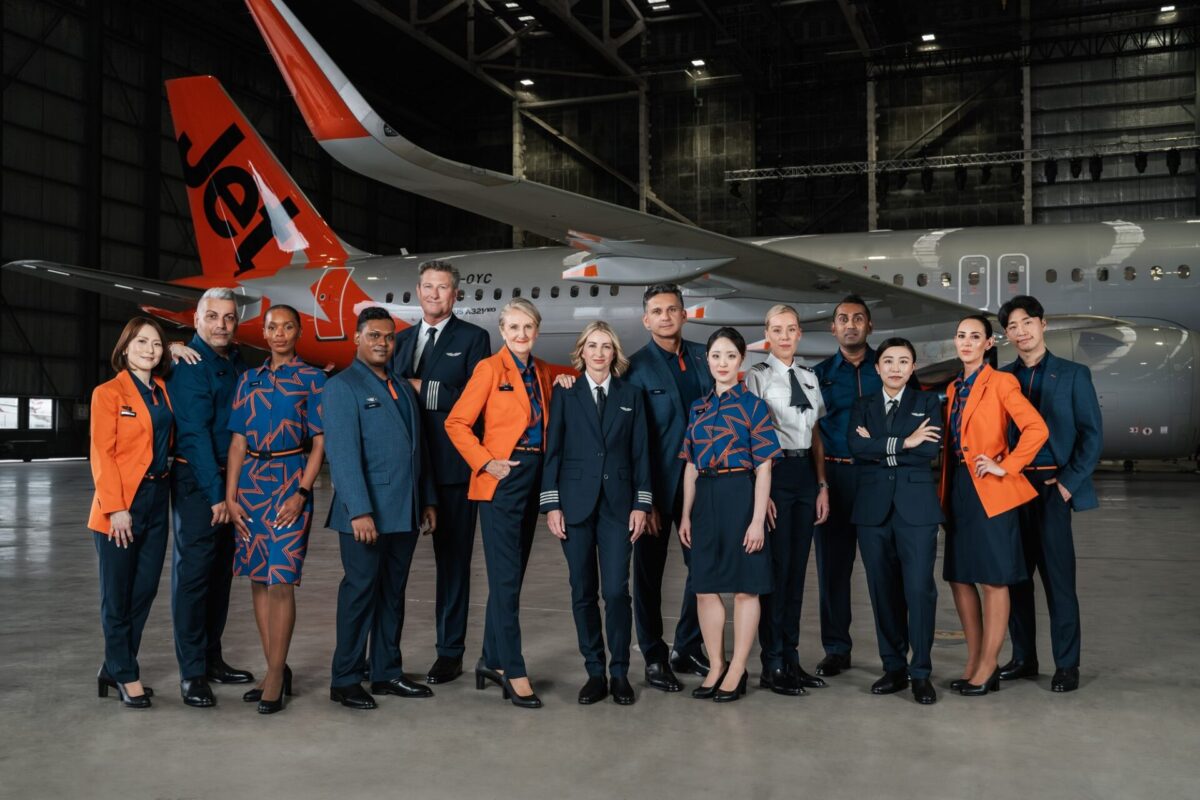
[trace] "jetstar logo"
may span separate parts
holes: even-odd
[[[203,199],[204,217],[213,234],[225,239],[236,240],[237,276],[255,268],[254,259],[275,236],[277,227],[291,228],[290,238],[301,237],[299,246],[283,248],[290,250],[303,249],[302,238],[288,222],[299,214],[299,209],[291,197],[277,198],[256,170],[253,174],[242,166],[223,163],[246,137],[236,123],[232,123],[194,163],[188,156],[194,145],[185,131],[177,139],[186,185],[193,190],[204,186]]]

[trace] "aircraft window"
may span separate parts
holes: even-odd
[[[1046,272],[1046,283],[1055,283],[1057,280],[1057,271],[1053,269],[1048,269]]]
[[[521,295],[521,291],[519,287],[514,287],[512,290],[512,298],[519,298]]]
[[[1016,270],[1009,270],[1007,273],[1007,283],[1010,285],[1017,285],[1019,280],[1019,272]]]
[[[579,286],[574,285],[570,287],[570,297],[574,298],[579,296]]]
[[[494,300],[498,301],[502,299],[502,290],[498,288],[494,290],[493,296]]]
[[[540,295],[540,287],[533,287],[530,295],[532,299],[538,299]]]
[[[1096,276],[1097,281],[1102,282],[1107,282],[1109,277],[1109,269],[1101,267],[1097,269]]]
[[[971,286],[978,286],[980,278],[979,272],[975,271],[971,271],[968,276],[968,284]]]
[[[388,292],[385,297],[385,303],[392,303],[394,298],[394,293]]]
[[[550,294],[550,298],[558,298],[560,293],[560,288],[556,285],[551,287]]]
[[[1180,265],[1177,270],[1178,276],[1182,279],[1186,279],[1190,277],[1190,267],[1185,265]]]
[[[407,304],[411,301],[411,296],[412,298],[411,292],[406,291],[402,297],[402,303]]]
[[[925,287],[928,283],[928,275],[925,273],[920,273],[917,277],[917,285],[920,287]]]
[[[1134,280],[1136,277],[1136,268],[1132,266],[1127,266],[1124,270],[1124,276],[1125,280],[1130,281]]]
[[[594,285],[590,287],[590,293],[589,291],[591,297],[597,297],[599,294],[599,286]]]
[[[952,283],[952,279],[950,273],[946,272],[941,273],[940,281],[942,286],[947,288],[951,287]]]
[[[617,296],[619,293],[619,285],[611,285],[609,291],[610,296]]]
[[[897,273],[893,277],[893,284],[897,286],[904,286],[904,278],[902,274]]]
[[[477,301],[483,301],[484,292],[481,288],[476,288],[474,299]]]
[[[1083,273],[1082,269],[1078,268],[1074,268],[1071,272],[1071,278],[1073,282],[1082,282],[1083,278]]]
[[[1162,267],[1157,265],[1150,268],[1150,274],[1152,279],[1156,281],[1161,280],[1164,275],[1164,271]]]
[[[463,289],[458,289],[456,297],[457,301],[462,301],[465,297],[465,293]]]

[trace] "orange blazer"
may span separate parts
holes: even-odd
[[[114,378],[96,387],[92,395],[90,417],[90,459],[95,491],[88,522],[89,529],[107,535],[111,533],[110,517],[113,512],[130,509],[134,497],[153,460],[153,429],[149,411],[130,373],[124,370]],[[163,379],[153,377],[155,383],[161,390],[170,408],[171,404]]]
[[[529,425],[531,406],[521,375],[507,347],[502,347],[498,352],[480,361],[445,421],[445,430],[450,440],[471,469],[472,475],[469,486],[469,499],[491,501],[499,480],[482,470],[488,462],[495,459],[509,459],[520,437]],[[547,363],[534,357],[542,399],[544,443],[554,379],[560,374],[578,374],[573,369]],[[482,414],[484,419],[482,443],[472,429]],[[501,386],[511,387],[511,391],[500,391]]]
[[[977,454],[986,454],[1003,466],[1007,473],[1003,478],[988,474],[979,479],[971,469],[972,481],[983,506],[990,518],[1023,504],[1036,497],[1036,491],[1022,473],[1033,460],[1049,436],[1048,428],[1039,413],[1022,393],[1017,379],[1011,374],[997,371],[985,363],[975,380],[962,415],[962,447],[964,457],[970,465]],[[955,388],[952,382],[949,387],[940,492],[943,506],[947,506],[947,469],[957,461],[949,428],[949,419],[955,396]],[[1007,442],[1007,431],[1011,420],[1021,432],[1016,447],[1010,451]]]

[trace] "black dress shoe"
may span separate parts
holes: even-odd
[[[330,697],[332,701],[341,703],[342,705],[352,709],[363,710],[375,709],[377,705],[374,698],[359,684],[351,684],[346,686],[330,687]]]
[[[669,661],[670,666],[675,673],[693,674],[703,677],[707,677],[710,667],[709,660],[701,653],[680,654],[672,651]]]
[[[486,666],[484,661],[481,657],[477,662],[475,668],[475,674],[476,690],[483,690],[488,680],[503,689],[503,677],[501,673]]]
[[[627,677],[621,676],[610,678],[610,692],[615,703],[622,705],[630,705],[634,703],[636,698],[633,688]]]
[[[216,699],[205,677],[189,678],[180,681],[181,695],[184,703],[190,707],[204,708],[216,706]]]
[[[804,688],[825,688],[827,685],[824,680],[808,673],[798,664],[789,664],[788,669],[799,685]]]
[[[248,671],[236,669],[226,664],[223,660],[218,658],[207,665],[205,678],[211,682],[221,684],[237,684],[254,682],[254,675]]]
[[[461,658],[455,658],[438,656],[426,675],[426,682],[430,684],[440,684],[452,682],[463,673]]]
[[[1000,686],[999,669],[997,668],[985,683],[979,685],[968,683],[960,690],[960,694],[964,696],[982,696],[986,695],[990,692],[995,692],[999,690]]]
[[[936,693],[932,682],[926,678],[914,678],[911,683],[912,693],[916,702],[923,705],[930,705],[935,703],[937,699]]]
[[[1073,667],[1064,669],[1056,669],[1051,682],[1051,691],[1062,693],[1078,690],[1080,677],[1078,667]]]
[[[537,696],[535,692],[528,695],[521,695],[516,692],[508,678],[503,675],[503,686],[505,698],[510,700],[515,707],[535,709],[541,708],[543,704],[541,700]]]
[[[608,696],[608,683],[604,676],[590,676],[579,692],[578,697],[579,704],[584,705],[588,705],[596,703],[604,699]]]
[[[829,654],[816,666],[816,671],[817,675],[825,677],[832,677],[851,667],[851,660],[849,654]]]
[[[728,670],[728,664],[722,670],[717,680],[710,686],[706,686],[702,685],[692,690],[691,694],[693,698],[705,700],[710,700],[715,696],[719,686],[723,681]]]
[[[667,692],[680,692],[683,687],[667,662],[662,662],[647,664],[645,671],[645,678],[648,684],[654,688]]]
[[[877,695],[883,695],[897,693],[909,687],[909,678],[906,670],[887,671],[886,673],[871,685],[871,693]]]
[[[777,694],[789,696],[797,696],[807,694],[806,690],[801,686],[797,678],[786,667],[772,670],[764,670],[761,675],[759,684],[760,688],[768,689]]]
[[[405,675],[386,681],[376,681],[371,683],[371,691],[377,694],[388,694],[406,698],[427,698],[433,696],[433,692],[428,686],[408,680]]]
[[[728,691],[720,689],[719,686],[724,683],[724,679],[717,684],[712,700],[717,703],[726,703],[738,700],[740,696],[745,695],[747,690],[747,682],[748,674],[744,671],[735,688]]]
[[[107,697],[107,688],[117,689],[119,691],[117,682],[108,673],[105,666],[103,664],[98,671],[97,678],[99,697]],[[152,688],[143,684],[144,695],[149,698],[154,697],[154,692]]]
[[[285,664],[283,682],[283,695],[288,696],[293,696],[292,685],[292,681],[293,675],[290,667]],[[262,689],[257,687],[244,693],[242,697],[243,701],[248,703],[259,702],[262,698]]]
[[[1015,680],[1023,678],[1035,678],[1038,674],[1038,663],[1036,660],[1032,661],[1021,661],[1012,660],[999,668],[999,676],[1000,680],[1005,681]]]

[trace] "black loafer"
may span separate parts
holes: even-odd
[[[999,668],[999,679],[1003,681],[1008,681],[1026,678],[1035,678],[1038,674],[1038,663],[1036,660],[1026,661],[1020,661],[1012,660]]]
[[[582,705],[588,705],[596,703],[604,699],[608,696],[608,685],[604,676],[590,676],[584,685],[580,690],[578,696],[578,702]]]
[[[680,692],[683,687],[669,665],[665,662],[647,664],[645,671],[645,679],[651,687],[667,692]]]
[[[675,673],[695,674],[701,677],[706,677],[710,668],[709,660],[701,653],[680,654],[672,651],[669,661],[669,665]]]
[[[763,671],[760,677],[760,688],[768,689],[777,694],[788,696],[797,696],[807,694],[806,690],[802,687],[796,677],[786,668]]]
[[[838,654],[829,654],[816,666],[816,674],[825,677],[831,677],[837,675],[851,667],[851,660],[849,654]]]
[[[824,680],[808,673],[798,664],[791,664],[787,667],[789,671],[802,688],[826,688],[827,684]]]
[[[924,705],[931,705],[935,703],[937,699],[936,693],[933,684],[929,679],[923,678],[913,678],[911,684],[912,693],[916,703]]]
[[[463,673],[462,659],[438,656],[426,675],[426,682],[430,684],[442,684],[451,682]]]
[[[408,680],[405,676],[401,676],[388,681],[376,681],[371,683],[371,691],[377,694],[388,694],[406,698],[427,698],[433,696],[433,691],[427,686]]]
[[[1061,693],[1074,691],[1079,688],[1080,677],[1078,667],[1073,667],[1064,669],[1056,669],[1051,682],[1051,691]]]
[[[888,671],[880,678],[871,685],[871,693],[877,695],[884,695],[896,693],[908,688],[909,684],[908,674],[906,670]]]
[[[630,705],[634,703],[636,698],[633,688],[627,677],[622,676],[610,678],[610,692],[615,703],[622,705]]]
[[[205,677],[189,678],[180,681],[181,695],[184,703],[189,706],[199,708],[213,707],[216,703],[216,699]]]
[[[207,665],[205,677],[212,683],[223,684],[237,684],[254,682],[254,675],[248,671],[234,668],[218,658]]]
[[[361,710],[375,709],[377,705],[373,697],[358,684],[330,688],[330,699],[352,709]]]

